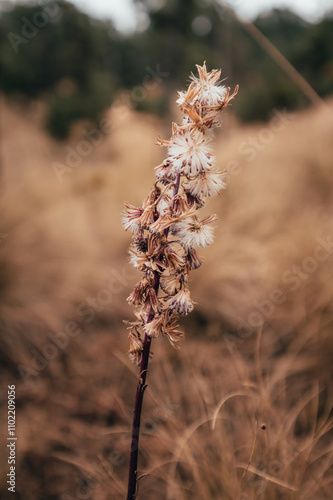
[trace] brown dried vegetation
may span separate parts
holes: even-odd
[[[204,251],[204,266],[192,274],[191,295],[198,304],[193,313],[182,322],[187,339],[176,352],[163,338],[154,342],[143,419],[140,461],[145,500],[165,499],[310,500],[329,499],[333,497],[331,409],[333,294],[333,257],[329,245],[333,238],[332,101],[323,106],[263,125],[239,128],[233,125],[231,111],[225,113],[230,122],[216,139],[218,166],[231,172],[228,189],[208,207],[219,215],[215,243]],[[1,202],[0,257],[2,405],[6,405],[6,385],[17,384],[17,500],[124,499],[134,382],[138,374],[127,358],[127,340],[122,318],[131,315],[126,299],[140,276],[127,263],[128,236],[120,225],[124,198],[139,204],[153,180],[152,167],[162,162],[162,151],[152,145],[157,131],[167,137],[167,126],[155,119],[118,108],[108,113],[113,125],[113,132],[59,184],[51,165],[54,160],[65,163],[66,145],[55,143],[42,132],[41,122],[43,111],[39,106],[23,111],[2,102],[1,123],[1,168],[3,186]],[[80,330],[39,373],[24,383],[17,370],[18,364],[31,368],[34,349],[41,354],[52,341],[49,332],[62,333],[70,320],[78,323]],[[266,310],[263,328],[252,326],[264,302]],[[75,129],[70,144],[74,149],[82,138]],[[1,452],[1,470],[7,472],[6,453]],[[7,498],[5,479],[1,479],[1,498]],[[1,413],[1,428],[6,430],[6,412]],[[240,319],[248,325],[237,332]]]

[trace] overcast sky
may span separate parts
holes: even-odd
[[[333,9],[333,0],[236,0],[228,0],[228,4],[234,8],[239,15],[246,18],[254,18],[259,12],[271,9],[273,7],[289,7],[310,21],[316,21],[327,9]],[[135,18],[132,0],[72,0],[72,3],[76,4],[79,8],[99,18],[107,17],[113,20],[117,28],[125,30],[130,30],[134,28],[135,24]],[[167,0],[148,0],[153,5],[163,5]],[[200,0],[208,3],[215,0]],[[144,28],[144,16],[141,20]],[[0,0],[0,5],[7,3]],[[25,3],[13,1],[9,3]]]
[[[252,18],[260,12],[275,7],[287,7],[291,8],[304,17],[309,20],[316,20],[328,9],[333,7],[333,0],[241,0],[228,0],[229,5],[234,7],[237,12],[244,17]],[[83,9],[97,16],[109,17],[113,19],[119,29],[129,29],[134,26],[134,16],[131,0],[73,0],[74,3]],[[167,0],[150,0],[152,4],[163,4]]]

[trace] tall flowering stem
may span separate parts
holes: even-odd
[[[156,168],[156,181],[141,207],[136,207],[126,202],[123,223],[126,230],[130,230],[133,235],[133,242],[130,247],[130,262],[144,274],[127,300],[136,307],[136,321],[125,321],[129,330],[130,358],[140,366],[133,418],[132,437],[127,500],[134,500],[136,496],[138,451],[141,414],[152,339],[162,335],[168,338],[172,346],[177,348],[177,342],[184,337],[177,324],[180,315],[186,315],[193,310],[194,304],[190,296],[188,284],[190,271],[199,268],[202,262],[197,253],[197,248],[206,246],[213,241],[213,230],[211,225],[216,219],[215,214],[200,219],[198,212],[205,204],[206,198],[218,194],[225,185],[224,180],[227,172],[214,170],[214,157],[212,148],[213,128],[220,126],[220,113],[237,94],[238,86],[233,93],[219,82],[221,71],[215,70],[208,72],[204,62],[203,66],[197,65],[198,76],[191,75],[191,83],[186,92],[179,92],[178,104],[184,115],[182,125],[173,124],[171,140],[156,139],[158,145],[168,147],[168,158]]]

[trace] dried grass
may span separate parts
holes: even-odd
[[[263,126],[233,127],[226,137],[218,136],[217,157],[222,168],[235,159],[243,172],[230,178],[229,188],[209,206],[220,216],[215,243],[204,252],[205,264],[192,278],[192,296],[200,305],[184,323],[187,338],[180,351],[174,351],[163,340],[154,342],[143,419],[143,435],[140,459],[144,499],[160,499],[315,500],[332,498],[331,363],[333,353],[332,328],[332,255],[323,262],[293,291],[282,275],[314,254],[318,239],[332,235],[332,101],[325,108],[300,112],[250,161],[238,149],[241,143],[259,135]],[[152,145],[156,133],[166,136],[163,123],[148,116],[109,111],[115,129],[60,185],[51,167],[53,160],[64,162],[65,146],[52,141],[41,130],[43,111],[41,106],[23,112],[7,104],[2,112],[2,174],[5,184],[1,204],[1,233],[9,235],[0,243],[2,399],[8,382],[17,384],[19,453],[17,474],[22,491],[17,494],[17,499],[35,500],[75,498],[116,499],[124,497],[135,370],[126,360],[127,340],[121,318],[131,314],[125,300],[137,278],[127,263],[128,235],[122,231],[120,216],[124,198],[139,203],[153,178],[153,167],[161,162],[160,150]],[[31,348],[40,350],[49,342],[48,331],[60,332],[69,320],[79,322],[83,332],[72,339],[38,376],[24,384],[17,373],[17,364],[31,364]],[[111,270],[124,268],[133,276],[88,325],[77,313],[77,305],[106,286]],[[246,340],[237,336],[238,316],[247,321],[251,312],[258,310],[254,302],[268,300],[273,289],[280,288],[287,299],[265,318],[260,343],[256,327]],[[75,130],[70,143],[74,148],[80,138]],[[96,467],[99,461],[106,462],[104,474]],[[1,495],[5,498],[6,484],[1,482]],[[224,335],[227,331],[233,341],[226,344]],[[6,469],[5,457],[1,455],[1,469]],[[87,490],[79,481],[90,483]]]

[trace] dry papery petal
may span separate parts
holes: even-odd
[[[167,272],[162,273],[160,277],[160,286],[163,291],[168,295],[173,295],[178,292],[184,280],[181,273],[173,273],[169,271],[165,271]]]
[[[165,335],[168,339],[173,347],[178,348],[175,343],[181,340],[184,335],[182,331],[178,330],[179,326],[177,324],[177,317],[173,317],[171,312],[168,310],[154,317],[152,321],[151,321],[145,325],[145,333],[152,338],[156,338],[161,335]]]
[[[202,96],[207,92],[199,85],[197,84],[197,98],[192,102],[187,102],[182,105],[181,109],[186,115],[184,118],[181,128],[184,129],[190,128],[191,129],[197,129],[206,134],[213,128],[220,126],[219,111],[218,109],[212,108],[208,104],[209,102],[216,103],[222,103],[214,98],[210,100]],[[214,96],[217,92],[213,89]]]
[[[155,145],[159,146],[166,147],[169,145],[169,140],[165,140],[160,137],[157,137],[155,140]]]
[[[156,183],[148,196],[143,203],[143,211],[140,217],[137,221],[139,225],[145,229],[149,229],[149,226],[154,222],[158,215],[156,207],[160,199],[161,194],[161,190]]]
[[[188,288],[184,286],[177,294],[167,299],[166,298],[166,302],[171,309],[175,310],[178,314],[182,315],[186,315],[192,311],[194,306],[195,302],[193,302],[190,296],[190,293]]]
[[[184,115],[181,127],[182,130],[190,129],[191,131],[198,130],[205,135],[211,143],[215,136],[214,128],[220,127],[221,123],[219,116],[220,112],[214,109],[214,110],[210,111],[210,114],[202,117],[200,121],[194,123],[192,119],[191,119],[189,115]]]
[[[168,168],[164,169],[160,169],[157,173],[156,176],[159,182],[165,185],[170,185],[171,182],[174,182],[177,176],[172,167],[172,164],[170,163]]]
[[[147,258],[152,259],[158,256],[161,252],[165,243],[166,239],[165,235],[161,234],[162,235],[156,234],[148,234],[147,241],[148,239]]]
[[[204,62],[203,66],[196,65],[197,69],[198,69],[199,77],[195,77],[192,73],[191,78],[195,85],[198,91],[198,98],[202,104],[207,106],[214,105],[218,105],[225,97],[228,88],[217,83],[219,79],[221,74],[221,70],[214,70],[207,72],[206,64]]]
[[[141,327],[143,327],[145,323],[145,318],[141,310],[135,310],[134,313],[137,318],[137,320],[132,322],[127,320],[123,320],[124,324],[128,325],[128,329],[135,333],[135,335],[140,336],[139,332]]]
[[[176,326],[172,327],[171,326],[166,329],[165,334],[167,336],[170,343],[174,348],[178,349],[180,348],[174,344],[177,342],[178,342],[184,338],[184,333],[180,330],[178,330],[178,325]]]
[[[186,198],[189,206],[191,206],[195,205],[197,209],[199,209],[205,206],[205,202],[204,198],[201,198],[197,196],[193,196],[191,193],[187,192],[186,193]]]
[[[162,251],[164,251],[164,247],[163,244],[166,239],[165,235],[155,235],[149,234],[147,238],[136,238],[134,242],[131,246],[129,250],[130,256],[130,262],[134,267],[143,272],[149,270],[156,271],[160,271],[164,268],[162,261],[158,258]],[[138,249],[138,241],[141,241],[141,245],[146,247],[146,251],[140,252]]]
[[[167,212],[169,212],[171,204],[172,196],[167,192],[166,192],[161,195],[157,204],[156,207],[158,214],[161,215]]]
[[[181,110],[183,110],[183,106],[185,106],[189,104],[193,105],[196,100],[197,100],[197,96],[199,91],[200,90],[196,87],[194,82],[192,82],[188,88],[187,91],[178,91],[179,98],[175,102],[179,105]]]
[[[186,257],[188,267],[189,267],[188,271],[198,269],[202,264],[202,260],[198,255],[195,249],[191,248],[189,249],[188,249]]]
[[[145,302],[146,294],[146,290],[149,285],[149,281],[145,278],[144,277],[141,281],[136,284],[133,291],[129,296],[127,299],[127,302],[134,305],[140,305],[144,303]]]
[[[162,233],[167,229],[173,224],[180,221],[184,218],[188,217],[192,215],[196,212],[196,208],[197,207],[193,206],[186,212],[182,214],[177,217],[173,217],[169,214],[168,213],[160,215],[158,219],[152,224],[151,225],[149,229],[152,233]]]
[[[221,74],[221,70],[218,70],[214,69],[209,72],[207,72],[206,62],[204,60],[203,66],[196,64],[196,69],[197,67],[199,77],[194,76],[196,75],[191,74],[191,80],[196,83],[199,84],[215,84],[219,79]]]
[[[220,112],[229,105],[229,102],[237,95],[239,88],[238,84],[236,86],[233,93],[231,95],[230,92],[231,90],[229,86],[228,89],[227,87],[225,96],[223,100],[215,105],[213,105],[207,106],[207,109],[214,110],[218,112]]]
[[[189,211],[191,207],[188,204],[186,195],[183,192],[182,194],[178,194],[173,198],[172,209],[172,216],[177,218],[181,216],[185,213]]]
[[[131,360],[132,361],[137,363],[138,364],[142,363],[141,362],[143,347],[143,343],[140,337],[135,335],[131,332],[128,336],[129,344],[129,356]]]
[[[129,260],[133,267],[137,269],[142,272],[144,272],[147,268],[151,268],[151,264],[149,259],[147,257],[146,253],[141,253],[137,251],[131,246],[129,250],[129,256],[130,254]]]
[[[125,203],[125,211],[122,219],[125,230],[131,229],[132,233],[137,233],[140,229],[139,219],[143,213],[143,209],[141,208],[136,207],[126,202]]]
[[[157,313],[161,312],[162,308],[162,305],[160,301],[157,296],[155,289],[151,287],[148,287],[146,291],[146,300],[144,306],[145,311],[149,313],[153,311],[153,312]]]
[[[149,260],[147,258],[145,253],[141,253],[137,251],[131,246],[129,249],[129,260],[133,267],[141,271],[145,271],[146,263],[149,263]]]
[[[156,208],[155,203],[151,203],[153,204],[147,206],[143,211],[142,215],[140,217],[137,222],[140,226],[145,229],[148,229],[150,225],[154,222],[156,214]]]
[[[153,204],[155,201],[159,196],[161,192],[161,190],[158,186],[157,183],[155,183],[149,194],[145,199],[143,203],[142,208],[144,209]]]
[[[156,338],[164,333],[167,321],[168,315],[168,313],[164,312],[160,313],[162,314],[155,315],[155,316],[150,322],[146,323],[144,327],[145,333],[149,336],[153,338]]]
[[[165,263],[165,267],[173,270],[178,271],[184,268],[185,264],[185,256],[184,251],[180,245],[175,242],[167,242],[163,250],[163,263]]]

